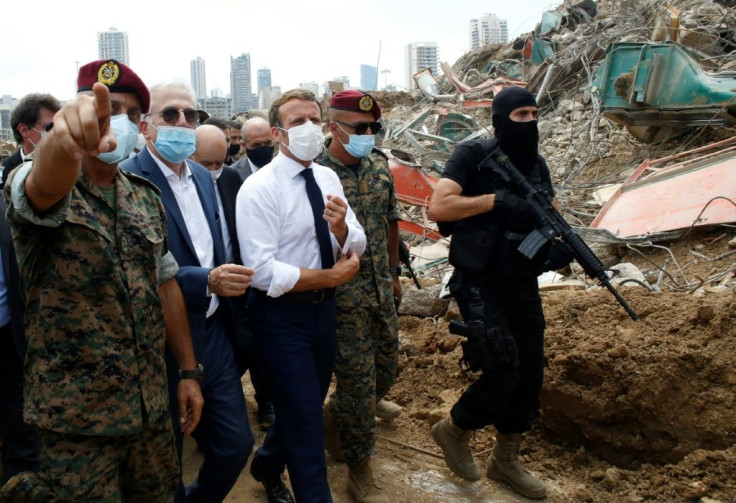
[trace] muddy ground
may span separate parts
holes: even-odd
[[[542,397],[542,414],[522,449],[523,462],[548,484],[548,502],[736,502],[736,297],[727,274],[723,287],[712,285],[693,294],[671,288],[655,293],[638,286],[623,286],[619,290],[640,316],[639,322],[630,319],[606,289],[545,293],[547,366]],[[377,423],[376,469],[380,482],[395,502],[420,503],[439,502],[526,501],[501,484],[486,479],[470,484],[450,474],[429,434],[429,424],[442,415],[472,379],[458,370],[459,340],[448,333],[445,318],[400,317],[401,354],[399,378],[388,396],[406,409],[398,420]],[[716,261],[710,260],[732,249],[726,243],[735,236],[732,229],[718,229],[699,233],[670,246],[671,253],[655,249],[646,260],[629,253],[624,257],[644,270],[668,257],[675,257],[687,278],[704,278],[736,266],[734,254]],[[227,501],[266,501],[262,489],[245,470]],[[349,502],[345,489],[346,466],[328,458],[330,481],[335,502]],[[471,442],[482,469],[493,444],[493,427],[477,432]],[[185,477],[192,477],[199,458],[190,443],[185,460]],[[247,379],[244,384],[250,408],[255,406]],[[422,280],[426,286],[436,281],[429,275]],[[697,249],[704,259],[689,252]]]

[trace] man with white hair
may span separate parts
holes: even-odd
[[[177,501],[195,501],[220,502],[226,497],[246,464],[254,443],[253,435],[248,422],[246,405],[240,381],[238,344],[231,298],[243,295],[250,282],[253,269],[227,262],[215,190],[210,176],[204,167],[188,159],[196,150],[196,126],[198,119],[195,96],[191,88],[184,83],[166,83],[152,88],[150,113],[146,114],[140,127],[148,143],[139,155],[121,165],[123,169],[147,178],[159,187],[166,214],[169,246],[180,267],[177,275],[187,308],[205,403],[200,424],[193,434],[204,451],[204,460],[195,481],[177,495]],[[168,360],[168,377],[170,387],[178,382],[177,367]],[[181,436],[177,436],[177,442],[181,456]]]

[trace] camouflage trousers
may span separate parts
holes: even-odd
[[[40,429],[41,444],[39,473],[23,472],[12,477],[0,492],[0,502],[46,503],[57,502],[158,502],[169,502],[173,500],[180,478],[180,469],[169,418],[161,424],[138,435],[122,436],[95,436],[66,434]]]
[[[394,305],[347,309],[338,307],[336,322],[337,326],[337,348],[335,368],[336,390],[330,397],[328,406],[337,423],[339,441],[342,453],[348,466],[354,467],[373,453],[375,445],[375,403],[384,397],[395,381],[398,362],[398,322]]]

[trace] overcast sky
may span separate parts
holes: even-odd
[[[3,5],[3,22],[0,28],[0,94],[19,98],[30,92],[49,92],[63,101],[74,97],[77,67],[98,58],[96,33],[113,27],[128,34],[130,65],[149,86],[164,80],[178,78],[190,83],[190,61],[198,56],[205,58],[207,93],[216,87],[229,94],[230,57],[250,52],[254,93],[257,68],[271,68],[273,84],[286,90],[308,81],[323,82],[347,74],[353,87],[359,87],[360,64],[379,65],[379,88],[386,82],[405,86],[404,54],[406,45],[413,42],[437,42],[441,59],[452,64],[468,50],[468,26],[470,19],[493,13],[507,20],[510,40],[533,29],[545,10],[553,10],[561,1],[549,0],[380,0],[366,1],[282,0],[255,2],[251,0],[181,0],[174,2],[155,0],[102,1],[76,0],[39,0],[27,2],[12,0]]]

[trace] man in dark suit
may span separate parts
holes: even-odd
[[[228,262],[242,264],[235,221],[235,204],[238,191],[242,182],[240,176],[235,169],[224,165],[229,143],[225,131],[217,124],[212,122],[198,127],[196,131],[197,149],[192,158],[208,170],[216,187],[216,192],[221,219],[221,224]],[[239,340],[247,342],[242,355],[250,372],[251,379],[255,392],[255,399],[258,405],[257,418],[262,430],[266,430],[273,421],[274,417],[273,405],[268,394],[262,373],[255,358],[251,345],[250,330],[246,306],[246,296],[233,299],[238,330],[243,332]]]
[[[23,421],[23,367],[27,344],[24,327],[24,307],[21,295],[19,275],[12,238],[5,216],[6,206],[4,199],[0,198],[0,252],[2,256],[2,265],[0,279],[0,438],[2,442],[2,486],[11,476],[24,471],[37,471],[39,456],[39,441],[36,429]]]
[[[245,155],[230,166],[237,170],[243,181],[262,167],[271,162],[274,154],[274,140],[269,122],[263,118],[259,117],[254,117],[247,120],[242,127],[242,138],[245,149]]]
[[[205,403],[200,424],[193,434],[204,451],[204,460],[196,480],[186,488],[186,497],[179,493],[176,500],[218,502],[226,497],[246,464],[254,443],[253,435],[248,423],[246,406],[241,384],[233,307],[230,298],[243,295],[250,281],[253,270],[227,261],[220,223],[220,214],[212,180],[206,169],[187,158],[194,153],[196,146],[195,126],[198,118],[193,90],[184,84],[172,83],[151,88],[151,112],[145,116],[140,128],[148,144],[138,156],[123,163],[122,168],[146,178],[159,187],[166,212],[169,247],[180,267],[177,275],[187,308],[196,358],[205,367],[201,388]],[[169,385],[176,383],[175,366],[169,366]],[[181,437],[178,442],[181,451]]]
[[[58,100],[49,94],[30,94],[22,98],[11,114],[11,126],[15,140],[19,146],[18,150],[11,155],[3,162],[2,185],[4,185],[10,172],[25,161],[31,154],[46,132],[46,126],[52,122],[54,114],[62,108]]]

